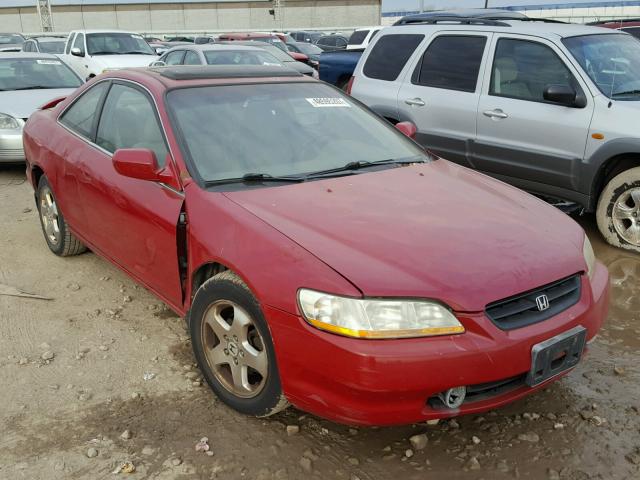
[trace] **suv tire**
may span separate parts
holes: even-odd
[[[596,213],[596,218],[599,229],[607,242],[612,245],[640,253],[640,166],[622,172],[611,179],[606,185],[599,198]]]

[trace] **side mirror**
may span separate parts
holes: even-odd
[[[166,63],[163,61],[159,60],[157,61],[151,62],[150,66],[153,67],[161,67],[166,66]]]
[[[574,88],[568,85],[556,84],[546,85],[543,94],[543,98],[548,101],[569,107],[577,107],[581,108],[587,105],[584,101],[584,98],[576,92]]]
[[[127,177],[151,181],[162,181],[157,161],[154,152],[148,149],[142,149],[132,148],[130,149],[119,149],[114,152],[112,160],[115,170],[120,174]]]
[[[85,55],[84,51],[77,47],[73,47],[70,52],[73,56],[82,57],[86,56]]]
[[[395,125],[396,130],[397,129],[406,136],[412,139],[415,139],[417,131],[417,127],[413,123],[408,121],[403,121],[405,122],[400,122]]]

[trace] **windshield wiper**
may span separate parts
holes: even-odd
[[[620,92],[616,92],[612,94],[612,97],[623,96],[632,95],[636,95],[640,94],[640,89],[635,89],[637,90],[632,90]]]
[[[120,52],[106,51],[98,51],[96,52],[90,52],[90,55],[94,56],[97,55],[116,55],[121,54]]]
[[[206,181],[205,186],[212,186],[232,183],[253,182],[263,182],[261,183],[272,182],[278,183],[285,182],[298,183],[306,181],[304,177],[282,176],[275,176],[263,173],[249,173],[237,178],[232,178]]]
[[[368,161],[358,161],[350,162],[341,167],[308,173],[304,178],[309,179],[342,172],[349,174],[356,170],[390,164],[403,165],[415,163],[425,163],[426,160],[416,157],[410,157],[412,158],[396,159],[390,159],[372,162]]]
[[[127,51],[129,52],[124,52],[121,54],[127,54],[131,55],[136,54],[149,55],[153,55],[152,53],[141,51]]]

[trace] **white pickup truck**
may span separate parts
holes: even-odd
[[[70,33],[66,43],[64,53],[59,57],[84,79],[89,79],[105,71],[131,67],[147,66],[153,61],[157,59],[157,55],[140,34],[132,32],[109,30],[77,30]]]

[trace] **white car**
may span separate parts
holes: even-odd
[[[354,31],[350,37],[346,48],[347,50],[362,49],[366,48],[380,30],[384,28],[383,26],[374,26],[372,27],[359,28]]]
[[[157,59],[157,55],[141,35],[131,32],[112,30],[77,30],[70,33],[66,43],[64,53],[60,56],[81,78],[88,79],[107,71],[131,67],[139,67],[146,66]]]

